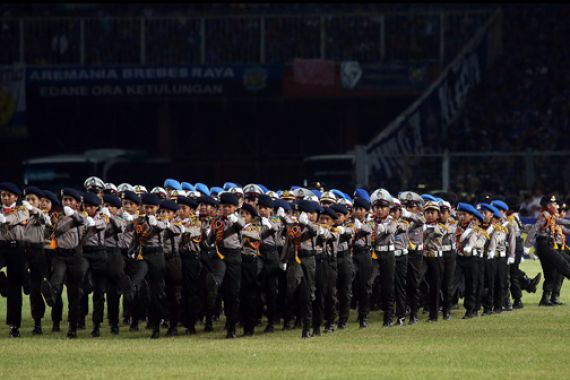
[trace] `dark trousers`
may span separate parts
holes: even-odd
[[[200,252],[200,260],[204,267],[201,276],[201,281],[204,291],[204,302],[206,321],[212,321],[216,312],[217,302],[226,271],[226,265],[224,260],[221,261],[214,250],[204,250]]]
[[[20,242],[13,247],[4,247],[0,248],[0,268],[7,266],[7,313],[6,324],[20,328],[22,316],[22,288],[24,281],[26,264],[25,251],[21,244]],[[2,242],[4,245],[8,242]]]
[[[558,299],[560,297],[560,293],[562,285],[564,280],[564,276],[557,270],[553,277],[554,277],[553,281],[552,300]],[[559,252],[560,256],[566,260],[566,261],[570,261],[569,251],[565,249],[565,250],[560,249],[558,252]]]
[[[261,299],[264,300],[267,307],[267,315],[268,325],[272,325],[278,321],[277,305],[278,299],[278,287],[279,275],[283,272],[279,267],[279,260],[277,251],[274,246],[266,246],[262,245],[260,251],[261,255],[258,259],[261,265],[260,278],[260,283]]]
[[[494,274],[494,287],[493,298],[494,310],[500,312],[504,305],[506,296],[507,288],[506,286],[507,280],[508,267],[507,262],[507,257],[497,257],[493,259],[495,268]]]
[[[325,268],[326,272],[325,279],[325,299],[324,318],[328,327],[338,322],[338,292],[337,288],[338,276],[338,260],[336,255],[326,255],[326,263]]]
[[[322,253],[318,253],[315,257],[315,298],[313,302],[312,320],[313,328],[320,327],[324,319],[325,300],[327,288],[326,284],[327,282],[327,261],[326,254]]]
[[[410,316],[417,317],[419,307],[420,291],[420,286],[422,279],[423,255],[421,251],[413,250],[409,250],[408,255],[407,282],[406,281],[408,303],[410,310]]]
[[[544,275],[544,281],[543,288],[544,296],[550,298],[554,287],[557,272],[567,278],[570,278],[570,262],[565,259],[553,248],[552,239],[549,238],[539,237],[536,242],[536,253],[540,260]]]
[[[83,257],[88,263],[88,271],[91,277],[93,285],[93,310],[92,319],[94,324],[99,325],[103,320],[104,313],[105,295],[107,288],[107,254],[104,247],[93,249],[88,249],[84,246]],[[80,318],[84,319],[88,313],[88,293],[84,290],[81,300],[81,307]]]
[[[402,255],[395,258],[395,287],[396,313],[397,318],[400,319],[405,318],[406,314],[407,296],[406,288],[407,274],[407,255]]]
[[[494,258],[490,259],[486,258],[484,261],[485,270],[484,271],[484,287],[486,291],[483,296],[482,301],[483,308],[485,312],[489,312],[493,310],[495,294],[495,282],[496,278],[495,276],[496,266],[496,262]]]
[[[69,310],[68,317],[70,329],[76,329],[81,310],[81,288],[85,273],[85,269],[82,254],[73,249],[68,250],[56,249],[53,255],[52,262],[52,272],[50,281],[57,294],[60,296],[63,288],[64,278],[66,281]],[[61,321],[61,307],[57,316],[60,318],[56,321]],[[59,297],[60,304],[61,306],[61,297]]]
[[[316,298],[316,269],[317,265],[314,253],[306,253],[300,252],[299,255],[302,261],[300,265],[301,277],[299,285],[295,292],[298,306],[298,311],[302,320],[303,329],[307,330],[311,327],[313,320],[313,302]],[[291,280],[295,280],[293,276],[288,276],[288,288]],[[292,273],[294,268],[290,268],[289,273]]]
[[[181,259],[178,254],[173,255],[169,253],[169,256],[165,258],[165,289],[168,305],[168,313],[169,325],[171,329],[176,328],[180,319],[180,309],[182,293],[182,268]]]
[[[32,318],[36,321],[40,320],[44,317],[45,311],[45,304],[40,290],[42,281],[48,278],[49,274],[49,261],[41,244],[38,246],[32,246],[26,247],[26,257],[30,271],[30,305]]]
[[[370,248],[362,247],[354,247],[353,261],[354,267],[354,274],[353,291],[358,304],[358,314],[359,318],[367,317],[370,309],[370,299],[371,289],[370,282],[372,267],[371,253]]]
[[[240,312],[241,322],[245,331],[253,331],[256,323],[259,300],[259,276],[261,269],[261,259],[256,256],[248,255],[242,255],[241,270]]]
[[[161,318],[165,315],[166,300],[164,274],[165,270],[165,259],[162,247],[152,248],[147,248],[143,247],[143,260],[137,260],[136,267],[136,272],[133,278],[133,285],[141,297],[146,298],[139,293],[143,286],[143,282],[148,275],[150,299],[149,306],[149,322],[153,329],[159,328]]]
[[[225,272],[221,286],[221,291],[224,304],[224,311],[229,330],[235,331],[235,328],[239,318],[240,301],[242,266],[242,257],[241,250],[227,249],[223,249],[222,253],[224,256]]]
[[[426,266],[426,279],[429,285],[428,302],[429,318],[432,320],[438,320],[438,315],[440,303],[440,296],[442,280],[442,275],[443,259],[440,257],[424,257],[424,261]]]
[[[394,292],[395,268],[395,257],[393,251],[389,251],[387,252],[379,252],[379,275],[381,286],[381,297],[384,310],[384,322],[391,322],[394,315],[394,303],[395,299]]]
[[[485,258],[476,257],[474,258],[475,264],[473,265],[477,268],[475,270],[474,283],[476,302],[475,311],[479,311],[482,305],[482,301],[485,289],[484,285],[485,279]]]
[[[119,248],[115,247],[106,247],[107,257],[107,267],[106,271],[107,275],[107,317],[111,326],[118,326],[119,320],[120,288],[120,283],[125,273],[125,264]]]
[[[146,317],[146,310],[148,301],[138,296],[140,293],[140,289],[131,289],[124,294],[122,304],[123,302],[123,318],[126,319],[132,318],[133,321],[144,320]],[[125,275],[130,279],[131,283],[134,279],[140,261],[137,260],[128,256],[128,249],[121,249],[121,255],[123,259]],[[142,287],[147,287],[146,281],[143,279],[140,285]],[[134,288],[134,282],[132,287]],[[148,292],[144,293],[148,295]]]
[[[443,312],[450,312],[451,310],[452,303],[455,287],[456,260],[457,255],[455,251],[443,251],[442,268],[442,306]]]
[[[204,311],[204,307],[203,286],[200,280],[203,266],[198,252],[181,252],[182,280],[181,316],[183,325],[187,328],[193,328]]]
[[[349,251],[337,252],[337,271],[338,275],[337,280],[337,290],[339,310],[339,320],[344,322],[348,321],[351,303],[353,294],[352,291],[352,287],[355,272],[353,266],[353,259]]]
[[[475,264],[475,257],[466,257],[458,255],[456,261],[457,266],[456,287],[459,287],[458,280],[463,277],[465,286],[464,295],[464,307],[467,313],[472,313],[475,311],[476,303],[476,290],[474,282],[478,275],[478,268]]]

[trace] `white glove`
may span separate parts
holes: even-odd
[[[307,225],[309,223],[309,219],[307,214],[304,212],[302,212],[299,217],[298,220],[300,224]]]
[[[228,220],[232,223],[236,223],[238,221],[238,217],[234,214],[236,213],[233,213],[228,216]]]
[[[508,257],[507,262],[508,265],[514,264],[515,262],[515,258],[513,257]]]
[[[6,223],[6,217],[2,214],[0,214],[0,224]]]
[[[318,231],[318,235],[325,235],[326,229],[323,227],[319,227]]]
[[[100,211],[101,214],[109,218],[111,218],[111,214],[108,208],[107,207],[103,207]]]
[[[279,266],[281,270],[286,271],[287,265],[287,263],[280,263]]]
[[[95,222],[93,218],[91,217],[87,217],[86,220],[86,225],[87,227],[91,227],[95,226]]]
[[[122,214],[122,218],[128,222],[132,222],[134,219],[134,217],[126,211],[125,210]]]
[[[65,206],[63,209],[64,213],[66,216],[70,216],[74,214],[75,213],[75,209],[74,211],[71,207],[68,206]]]
[[[530,251],[530,247],[523,247],[523,250],[525,255],[529,255]]]
[[[354,224],[357,230],[360,230],[362,227],[362,223],[357,219],[356,218]]]
[[[366,218],[367,223],[368,222],[372,222],[374,219],[372,215],[373,214],[368,214]]]
[[[405,208],[402,208],[401,211],[401,216],[404,218],[410,218],[412,215],[412,213]]]
[[[195,215],[198,219],[200,215],[200,214],[199,210],[196,210]]]
[[[286,213],[285,215],[285,210],[281,207],[279,207],[277,211],[276,216],[281,217],[285,217]]]
[[[266,228],[270,229],[272,228],[272,224],[269,222],[268,218],[264,217],[262,217],[262,225],[268,227]]]
[[[336,227],[339,233],[340,235],[341,233],[341,235],[345,233],[345,228],[342,226],[338,226]]]
[[[156,216],[152,215],[149,215],[148,218],[148,222],[150,226],[156,226],[158,223]]]
[[[25,201],[22,201],[22,205],[29,211],[32,211],[34,207],[27,201],[23,200]]]

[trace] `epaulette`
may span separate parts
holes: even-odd
[[[444,225],[446,224],[440,223],[439,222],[439,226],[447,232],[449,231],[449,230],[448,226]]]

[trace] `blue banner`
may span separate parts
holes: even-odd
[[[281,95],[282,89],[283,65],[263,65],[177,66],[164,66],[134,65],[132,66],[67,66],[27,68],[27,87],[30,95],[44,97],[86,97],[119,96],[141,97],[158,96],[256,96]]]

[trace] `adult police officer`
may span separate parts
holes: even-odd
[[[19,337],[22,315],[22,286],[24,282],[25,270],[25,253],[24,249],[25,233],[25,226],[29,219],[29,212],[25,207],[17,205],[18,198],[21,196],[21,191],[15,184],[8,182],[4,182],[0,184],[0,194],[2,205],[0,212],[0,269],[6,266],[8,274],[7,283],[7,318],[6,322],[9,327],[9,335],[12,337]]]

